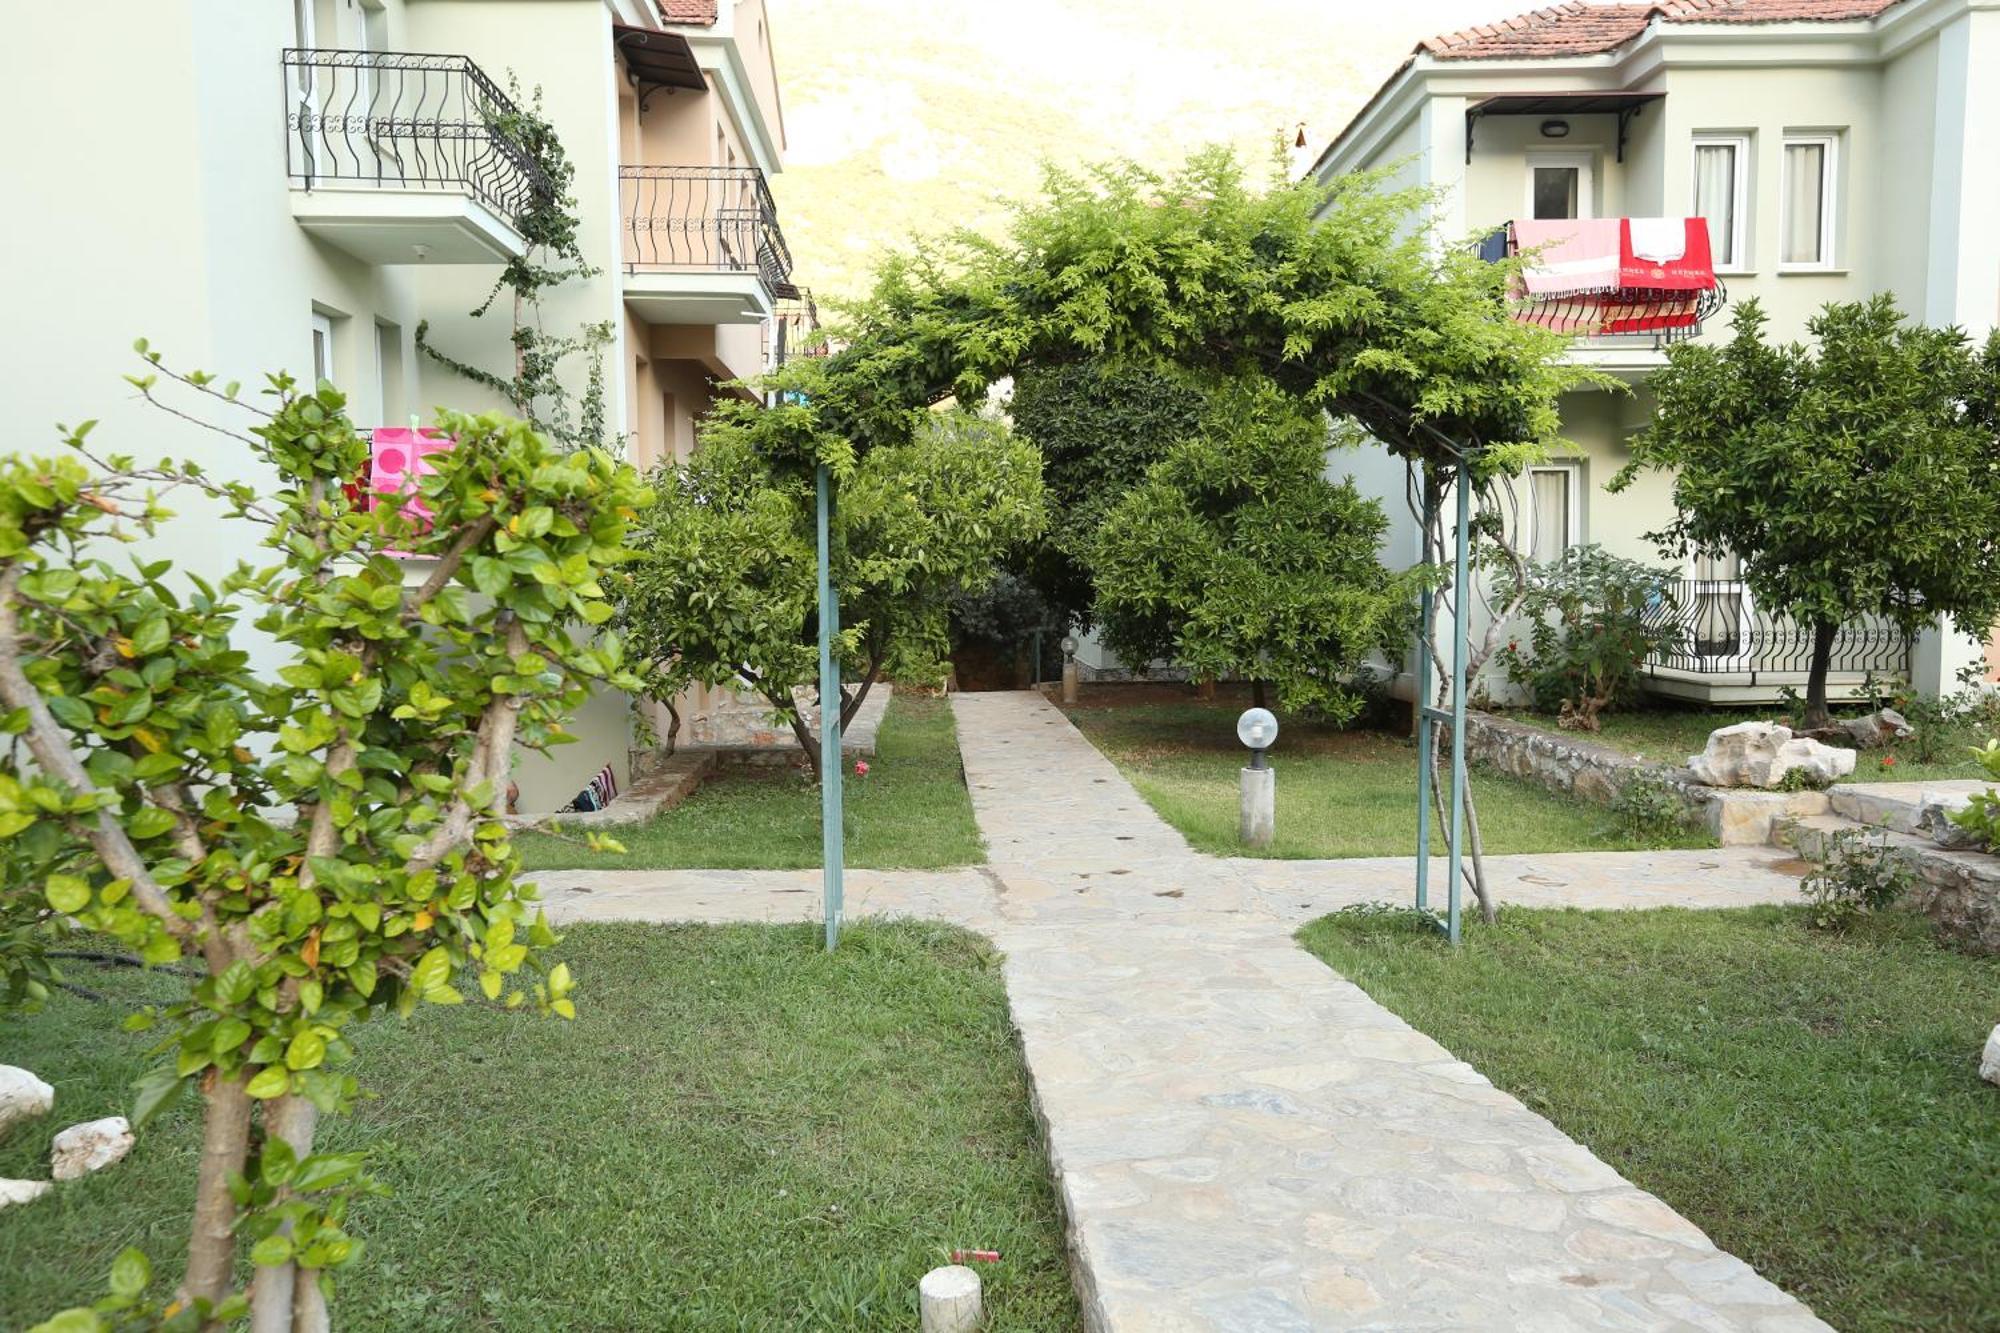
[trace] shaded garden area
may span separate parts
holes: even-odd
[[[1975,1055],[2000,1002],[2000,962],[1939,948],[1923,920],[1897,911],[1866,919],[1841,935],[1807,931],[1801,908],[1598,912],[1505,910],[1496,926],[1471,926],[1457,952],[1405,912],[1341,913],[1310,924],[1300,937],[1323,960],[1707,1231],[1710,1237],[1842,1329],[1990,1329],[2000,1317],[1991,1275],[2000,1264],[2000,1184],[1990,1167],[2000,1146],[1992,1089],[1978,1078]]]
[[[1059,1225],[993,952],[974,937],[946,927],[851,925],[837,954],[822,950],[817,927],[583,926],[552,952],[577,974],[578,1018],[556,1025],[482,1004],[423,1008],[407,1027],[393,1019],[357,1028],[354,1042],[380,1095],[325,1129],[324,1151],[366,1150],[389,1195],[359,1199],[349,1225],[367,1246],[340,1282],[339,1327],[355,1330],[617,1328],[913,1328],[917,1279],[956,1247],[999,1249],[1003,1262],[982,1268],[992,1328],[1039,1332],[1077,1327]],[[200,1135],[199,1105],[191,1100],[157,1120],[117,1169],[71,1183],[32,1207],[0,1212],[0,1327],[25,1328],[52,1310],[94,1299],[115,1253],[133,1243],[152,1252],[164,1277],[177,1274]],[[118,1031],[128,1006],[169,1001],[180,980],[157,972],[124,971],[87,977],[111,1004],[59,994],[39,1016],[0,1018],[0,1048],[57,1084],[59,1113],[0,1136],[0,1176],[38,1175],[53,1131],[76,1119],[125,1112],[151,1038]]]

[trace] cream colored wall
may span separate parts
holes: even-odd
[[[1662,204],[1667,215],[1686,214],[1692,207],[1692,135],[1705,131],[1748,132],[1752,137],[1749,271],[1726,277],[1732,305],[1755,296],[1772,317],[1772,330],[1781,337],[1801,336],[1809,316],[1827,301],[1856,299],[1883,288],[1891,275],[1881,259],[1888,236],[1882,224],[1893,209],[1907,218],[1910,200],[1893,198],[1872,183],[1882,153],[1897,150],[1883,135],[1881,77],[1874,68],[1809,68],[1729,69],[1669,67],[1664,110],[1668,133]],[[1838,271],[1827,273],[1780,272],[1779,263],[1782,141],[1788,132],[1839,132],[1835,237]],[[1727,314],[1709,328],[1709,337],[1726,336]],[[1913,227],[1895,234],[1921,247],[1920,230]]]
[[[782,102],[775,60],[775,42],[764,0],[736,0],[732,27],[744,62],[749,72],[752,91],[780,149],[785,148]]]
[[[1476,123],[1471,163],[1466,166],[1466,216],[1471,228],[1482,231],[1514,219],[1533,216],[1527,202],[1528,162],[1533,154],[1587,154],[1591,161],[1593,181],[1592,214],[1601,217],[1619,217],[1626,212],[1625,166],[1616,160],[1616,116],[1607,115],[1553,117],[1567,120],[1571,128],[1568,136],[1558,140],[1542,138],[1539,125],[1551,116],[1508,116],[1483,117]]]
[[[41,449],[54,443],[53,423],[96,417],[101,447],[198,459],[213,475],[272,484],[235,443],[137,403],[121,377],[137,368],[130,343],[143,334],[177,368],[205,368],[257,387],[268,369],[310,378],[312,312],[335,315],[335,377],[364,423],[376,413],[375,323],[395,324],[407,380],[418,309],[409,270],[372,268],[309,236],[290,217],[280,50],[296,43],[289,6],[243,6],[223,0],[179,4],[132,6],[91,42],[78,41],[74,11],[62,6],[20,6],[0,51],[0,98],[14,125],[48,128],[14,135],[8,159],[10,316],[0,331],[7,366],[8,449]],[[173,503],[182,516],[139,548],[207,576],[260,553],[250,525],[217,521],[213,507],[185,493]],[[142,122],[117,90],[146,89]],[[274,647],[246,634],[255,661],[276,661]]]

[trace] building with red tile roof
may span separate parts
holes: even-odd
[[[1665,362],[1664,337],[1726,338],[1728,309],[1755,297],[1779,338],[1808,337],[1808,322],[1825,304],[1889,292],[1912,319],[1982,335],[2000,324],[2000,109],[2000,0],[1569,0],[1421,40],[1313,166],[1318,180],[1366,170],[1426,201],[1414,219],[1440,248],[1483,238],[1482,253],[1519,253],[1522,234],[1538,238],[1511,310],[1514,318],[1577,335],[1565,355],[1621,381],[1630,392],[1577,391],[1563,400],[1564,432],[1575,451],[1519,479],[1523,523],[1537,559],[1585,542],[1655,565],[1664,559],[1647,536],[1671,520],[1670,491],[1654,477],[1614,494],[1603,486],[1630,458],[1627,435],[1650,414],[1649,376]],[[1764,653],[1761,613],[1726,561],[1687,562],[1683,576],[1704,581],[1691,602],[1705,618],[1673,665],[1653,672],[1651,689],[1709,703],[1762,701],[1804,677]],[[1986,667],[1985,645],[1932,628],[1912,650],[1858,664],[1852,676],[1906,674],[1924,692],[1948,692],[1960,666]],[[1690,312],[1686,297],[1635,303],[1633,274],[1688,274],[1699,251],[1716,282]],[[1402,465],[1362,453],[1340,461],[1393,515],[1403,508]],[[1384,560],[1407,563],[1412,546],[1392,538]]]

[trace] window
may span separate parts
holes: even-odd
[[[311,361],[314,381],[325,380],[331,381],[334,377],[334,334],[332,317],[316,311],[311,315]]]
[[[1834,265],[1834,185],[1836,140],[1832,135],[1788,136],[1784,142],[1781,186],[1780,265],[1796,268],[1828,268]]]
[[[1742,271],[1750,268],[1748,248],[1748,176],[1751,146],[1747,136],[1697,135],[1693,147],[1693,213],[1707,220],[1713,261],[1718,269]]]
[[[376,423],[384,426],[398,424],[403,415],[404,391],[400,328],[394,324],[378,321],[375,327],[376,382],[378,395]]]
[[[1535,219],[1587,218],[1594,216],[1592,165],[1589,153],[1529,153],[1526,210]]]
[[[1536,562],[1550,562],[1560,559],[1564,552],[1578,542],[1578,469],[1571,465],[1532,468],[1529,473],[1529,498],[1527,556]]]

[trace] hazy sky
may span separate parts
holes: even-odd
[[[1259,158],[1304,120],[1312,157],[1423,36],[1532,8],[1504,0],[1067,0],[768,0],[790,139],[785,172],[773,182],[801,281],[825,293],[856,290],[876,256],[917,230],[999,225],[999,201],[1033,190],[1043,159],[1067,165],[1119,156],[1167,166],[1202,144],[1226,141]]]

